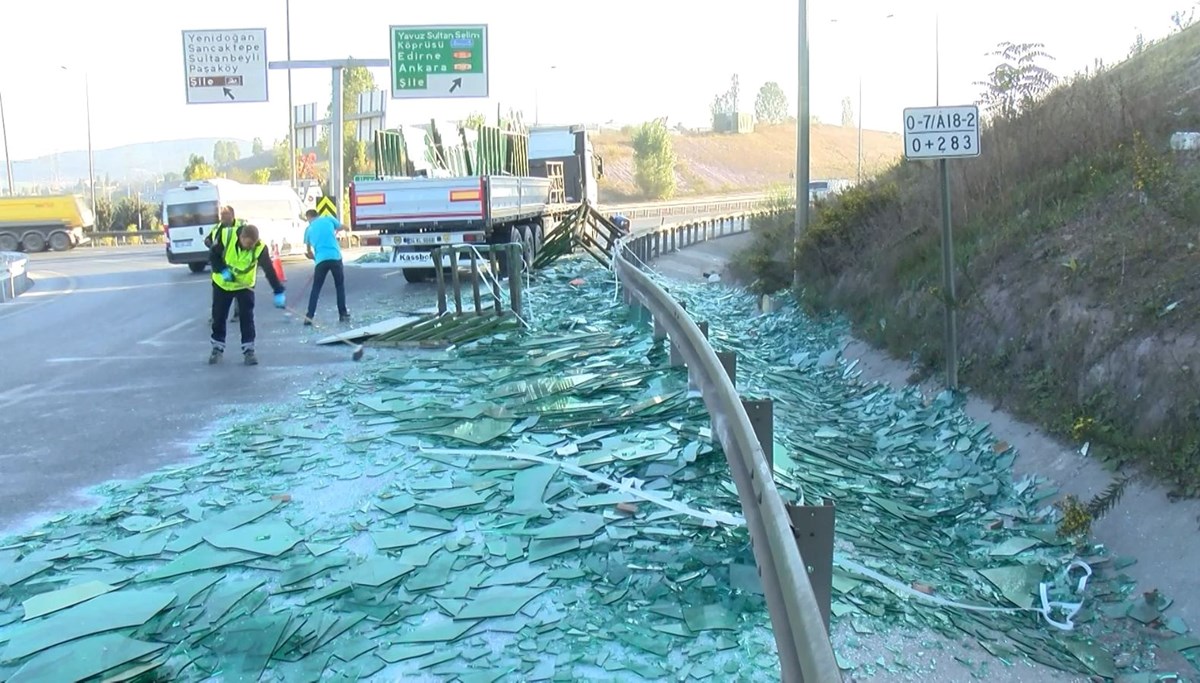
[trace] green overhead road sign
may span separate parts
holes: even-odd
[[[390,26],[391,90],[393,99],[448,98],[486,98],[489,94],[488,71],[488,25],[445,25],[441,26]]]

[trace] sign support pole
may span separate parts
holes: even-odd
[[[347,220],[343,211],[344,139],[343,66],[333,66],[332,71],[332,97],[330,134],[330,192],[333,196],[339,220]]]
[[[958,392],[958,352],[956,311],[957,305],[954,272],[954,256],[952,230],[950,184],[947,158],[938,159],[941,191],[943,283],[945,311],[945,331],[946,379],[948,387],[953,391]]]

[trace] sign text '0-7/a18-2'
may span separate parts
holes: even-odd
[[[916,161],[937,160],[941,198],[943,290],[944,308],[944,343],[947,387],[953,391],[958,391],[957,298],[955,288],[955,268],[953,240],[949,164],[949,159],[979,157],[980,153],[980,119],[977,105],[909,108],[904,109],[904,150],[906,159]]]
[[[389,30],[391,69],[391,90],[393,99],[450,98],[484,98],[489,96],[488,69],[488,25],[442,25],[438,26],[391,26]]]
[[[233,103],[260,103],[268,101],[268,69],[266,29],[262,28],[245,29],[186,30],[182,31],[186,102],[190,104]]]

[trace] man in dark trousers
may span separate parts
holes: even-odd
[[[321,291],[327,274],[332,274],[335,287],[339,321],[343,323],[349,322],[350,318],[346,303],[343,263],[341,249],[337,239],[337,233],[345,227],[333,217],[319,215],[317,211],[309,209],[305,214],[309,224],[304,235],[307,257],[315,262],[312,287],[304,323],[307,327],[312,324]]]
[[[213,241],[222,229],[231,227],[238,228],[245,224],[241,219],[237,219],[234,208],[228,204],[219,208],[219,222],[209,230],[209,234],[205,236],[204,241],[205,246],[211,250]],[[234,308],[231,321],[238,321],[238,309]]]
[[[212,269],[212,349],[208,364],[216,364],[222,359],[225,347],[226,322],[231,306],[236,302],[240,312],[239,323],[245,365],[258,365],[254,347],[256,333],[254,319],[254,291],[257,269],[262,268],[275,294],[274,303],[278,309],[286,306],[285,289],[275,272],[269,254],[260,240],[258,228],[253,225],[229,226],[222,227],[213,238],[210,250],[210,262]]]

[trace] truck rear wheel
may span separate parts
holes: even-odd
[[[60,231],[51,234],[49,238],[49,244],[51,249],[60,252],[69,250],[72,246],[70,237],[67,233]]]
[[[21,242],[22,250],[27,253],[36,253],[44,251],[46,247],[46,239],[39,233],[30,232],[23,235]]]
[[[403,276],[406,282],[416,284],[425,282],[432,278],[435,273],[434,269],[410,269],[402,269]]]
[[[0,251],[17,252],[20,247],[20,241],[17,236],[11,233],[0,233]]]
[[[207,264],[203,262],[196,263],[188,263],[189,270],[193,273],[198,274],[203,273]]]

